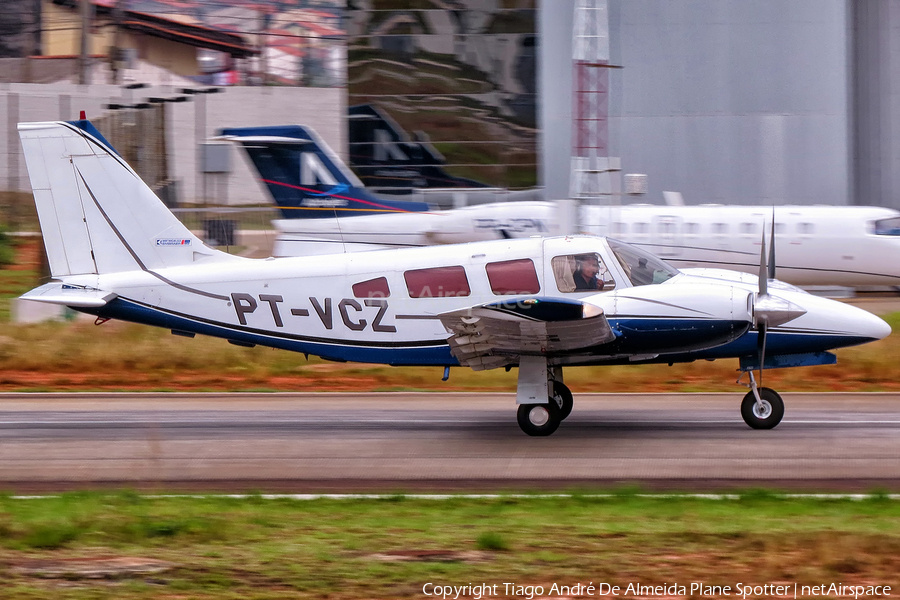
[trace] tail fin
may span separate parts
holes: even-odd
[[[105,143],[73,123],[57,122],[22,123],[18,125],[52,276],[113,273],[134,270],[149,270],[193,263],[201,259],[233,260],[237,258],[209,248],[180,223],[132,169]]]
[[[417,189],[478,188],[489,188],[486,183],[449,174],[445,171],[446,159],[423,131],[415,131],[411,137],[387,112],[373,104],[363,104],[349,107],[349,141],[351,162],[365,185],[393,194],[408,194]]]
[[[429,211],[430,207],[426,203],[385,200],[376,197],[368,192],[359,180],[332,149],[311,128],[295,125],[245,128],[230,128],[219,131],[222,138],[242,144],[281,211],[284,219],[305,218],[328,218],[376,214]]]

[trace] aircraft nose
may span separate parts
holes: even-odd
[[[890,325],[878,316],[858,308],[854,312],[854,317],[851,322],[851,326],[855,333],[862,337],[868,338],[873,341],[882,339],[888,336],[892,331]]]

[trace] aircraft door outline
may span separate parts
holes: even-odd
[[[662,257],[678,257],[682,252],[681,242],[682,218],[670,215],[660,215],[653,218],[653,231],[656,241],[654,245],[654,253]]]

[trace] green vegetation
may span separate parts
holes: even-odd
[[[509,545],[501,534],[494,532],[485,532],[476,538],[476,547],[480,550],[502,551],[509,550]]]
[[[128,492],[116,494],[79,493],[34,500],[0,499],[0,598],[131,598],[420,598],[424,583],[463,585],[469,583],[543,585],[606,581],[619,586],[638,580],[646,584],[699,581],[723,585],[793,581],[805,584],[826,582],[900,584],[900,502],[881,498],[860,501],[781,498],[771,494],[753,493],[736,500],[642,497],[631,493],[598,498],[580,494],[569,498],[512,497],[469,499],[304,500],[248,498],[145,498]],[[20,572],[22,563],[92,557],[143,557],[166,561],[173,568],[153,575],[123,575],[116,579],[85,579],[69,574],[65,581]]]
[[[2,191],[0,195],[0,223],[10,231],[39,231],[37,215],[32,193],[28,192],[16,192]]]
[[[1,269],[15,262],[15,252],[12,240],[8,234],[6,226],[0,225],[0,269]]]

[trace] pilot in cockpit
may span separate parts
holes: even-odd
[[[600,271],[600,265],[599,260],[596,254],[583,254],[575,256],[576,266],[572,276],[575,286],[575,291],[602,290],[604,286],[604,282],[597,277]]]

